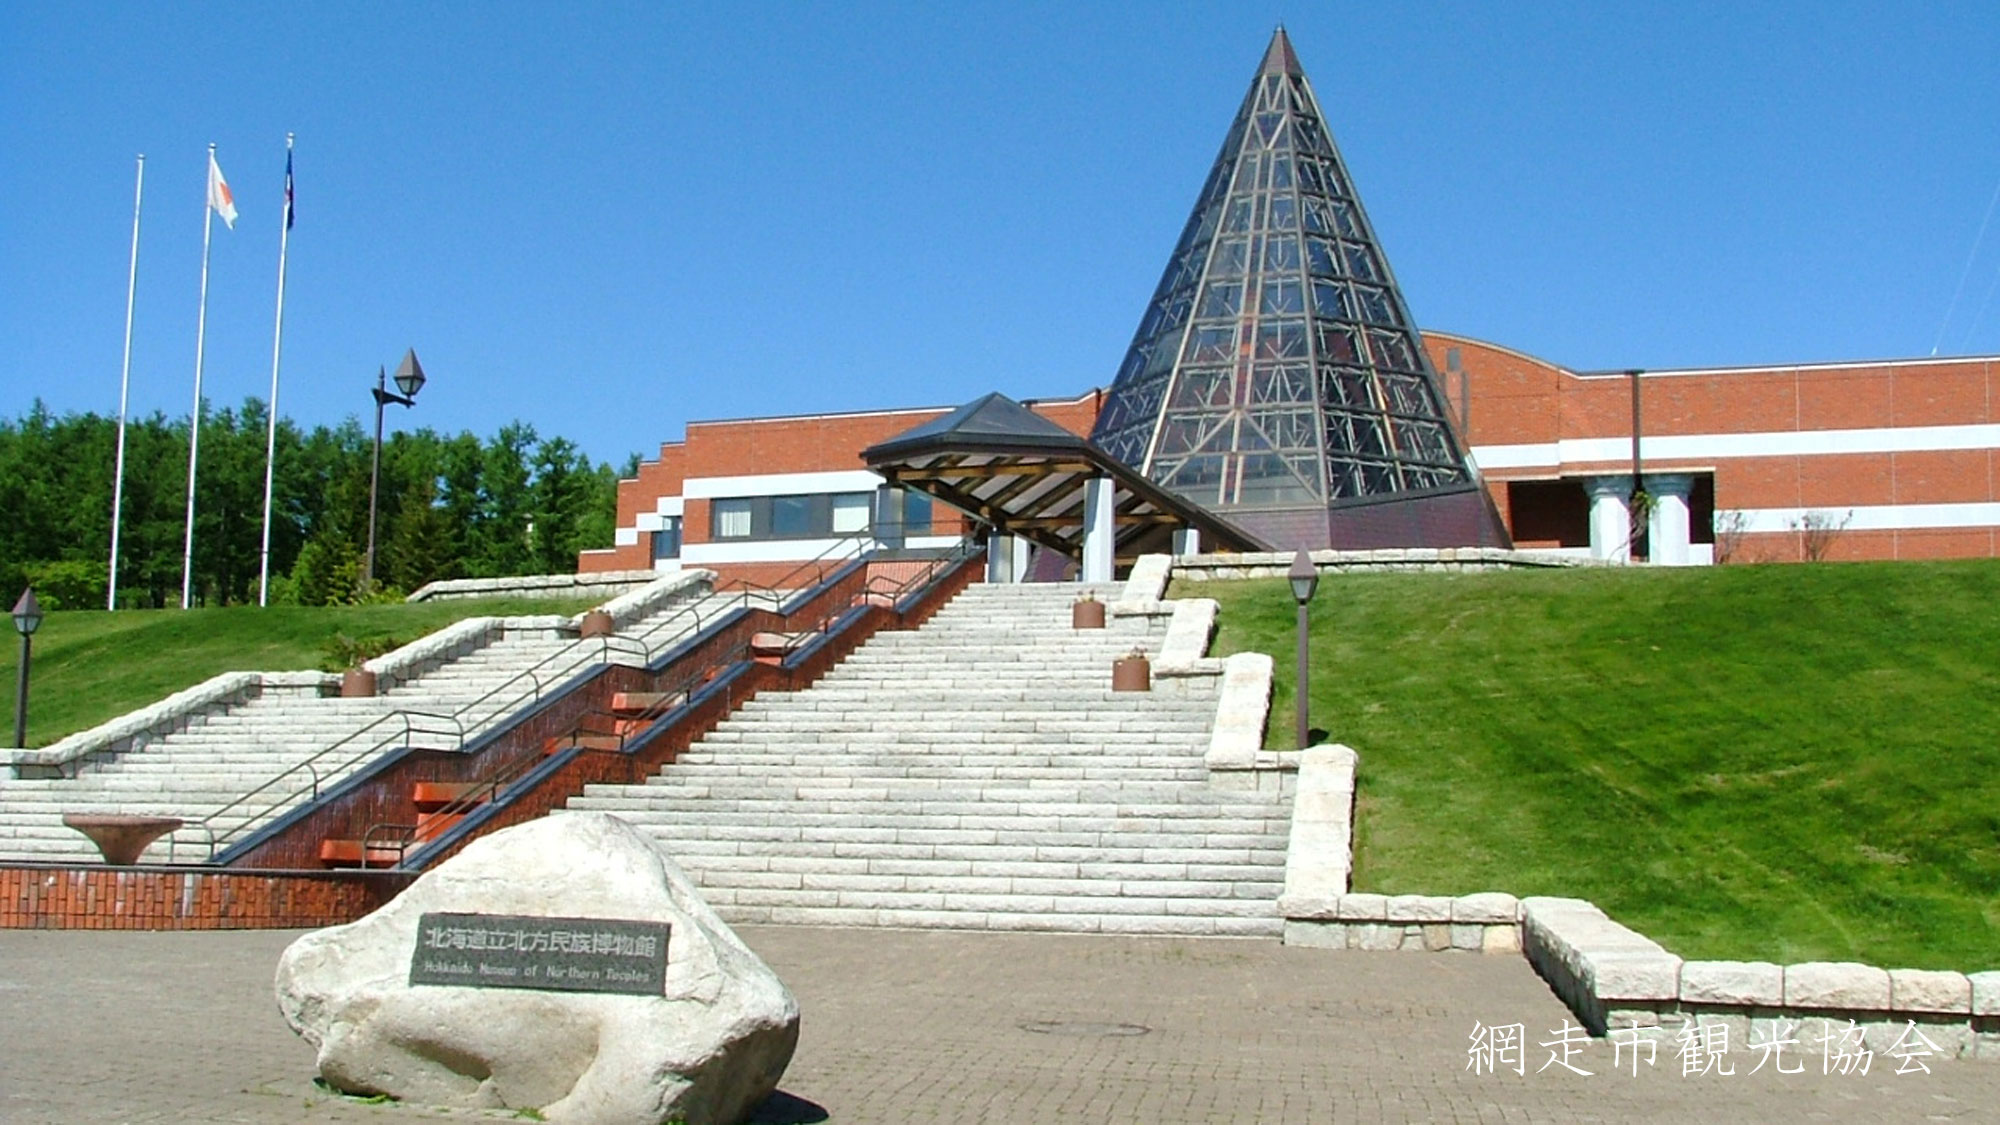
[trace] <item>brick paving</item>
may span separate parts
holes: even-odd
[[[1878,1057],[1868,1077],[1824,1076],[1812,1057],[1803,1075],[1748,1074],[1757,1057],[1737,1045],[1734,1076],[1683,1077],[1670,1047],[1640,1076],[1612,1072],[1612,1048],[1595,1042],[1574,1061],[1595,1076],[1536,1070],[1550,1052],[1537,1047],[1568,1014],[1519,957],[1326,952],[1244,940],[856,930],[747,926],[740,931],[797,993],[805,1016],[799,1052],[761,1122],[1023,1122],[1630,1121],[2000,1121],[2000,1065],[1982,1061],[1934,1062],[1932,1074],[1894,1075],[1894,1061]],[[513,1114],[447,1113],[336,1098],[311,1085],[311,1052],[282,1025],[270,992],[273,967],[291,932],[131,933],[0,931],[0,1122],[284,1122],[513,1119]],[[1468,1034],[1475,1022],[1525,1024],[1530,1042],[1526,1076],[1468,1073]]]

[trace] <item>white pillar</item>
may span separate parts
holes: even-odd
[[[986,582],[990,584],[1006,584],[1015,581],[1011,557],[1014,538],[1001,532],[997,528],[992,530],[987,539]]]
[[[1631,522],[1629,503],[1632,478],[1628,475],[1584,477],[1584,484],[1591,498],[1590,521],[1590,540],[1591,556],[1596,559],[1629,563]]]
[[[1192,526],[1175,530],[1173,534],[1173,554],[1178,557],[1192,556],[1201,553],[1200,531]]]
[[[1033,544],[1025,538],[1018,536],[1009,536],[1008,556],[1010,561],[1010,573],[1009,582],[1017,584],[1026,582],[1032,557]]]
[[[1113,580],[1115,555],[1114,482],[1107,477],[1096,477],[1086,481],[1080,581],[1094,583],[1105,583]]]
[[[1679,566],[1691,565],[1689,499],[1694,477],[1687,474],[1658,474],[1644,476],[1645,487],[1653,502],[1648,527],[1651,561],[1656,565]]]

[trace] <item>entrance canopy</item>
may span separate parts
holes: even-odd
[[[1087,441],[1003,395],[994,392],[937,419],[866,449],[862,455],[868,467],[896,485],[925,492],[1008,534],[1015,535],[1074,558],[1084,559],[1093,526],[1109,535],[1112,555],[1121,566],[1146,553],[1170,553],[1175,530],[1197,530],[1203,550],[1268,551],[1262,540],[1221,517],[1149,481]]]

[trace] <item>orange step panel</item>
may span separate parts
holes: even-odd
[[[413,839],[420,841],[426,841],[432,839],[448,830],[464,819],[465,813],[419,812],[417,819],[417,823]]]
[[[402,859],[402,850],[396,847],[374,846],[368,848],[364,863],[362,841],[349,839],[331,839],[322,841],[319,853],[323,867],[392,867]]]
[[[433,811],[451,804],[459,803],[476,794],[481,802],[487,798],[489,786],[485,783],[473,782],[445,782],[428,781],[414,783],[412,791],[413,801],[419,811]]]

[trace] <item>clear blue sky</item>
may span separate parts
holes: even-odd
[[[39,394],[57,411],[116,411],[135,153],[148,156],[133,375],[134,410],[185,414],[191,403],[205,146],[215,141],[242,212],[234,232],[215,228],[205,390],[218,406],[268,392],[284,134],[297,132],[298,227],[293,231],[281,410],[307,425],[365,412],[373,373],[415,345],[433,381],[398,424],[487,433],[517,417],[614,462],[679,436],[687,419],[964,401],[994,388],[1021,397],[1076,393],[1112,375],[1275,23],[1287,25],[1418,320],[1585,368],[1690,366],[1927,355],[2000,352],[2000,214],[1965,268],[2000,173],[2000,5],[1954,4],[1348,4],[1304,4],[53,4],[0,4],[0,414],[16,416]]]

